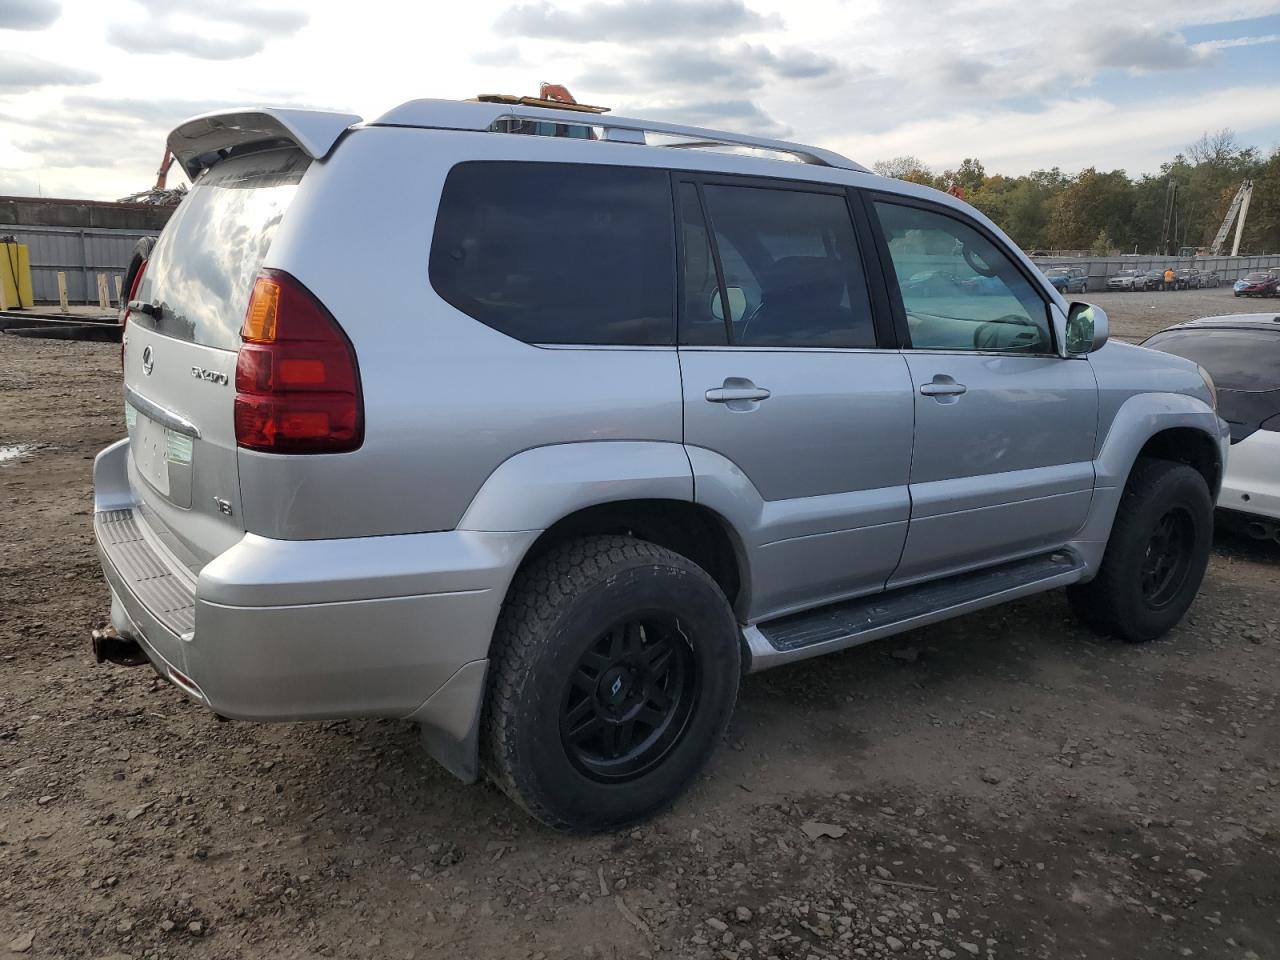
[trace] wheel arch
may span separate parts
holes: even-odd
[[[1189,464],[1203,475],[1215,501],[1221,486],[1228,436],[1215,411],[1201,399],[1190,395],[1152,392],[1137,394],[1127,399],[1116,412],[1095,456],[1095,489],[1089,517],[1071,544],[1086,561],[1086,580],[1096,573],[1130,474],[1140,458],[1149,457]]]
[[[744,609],[749,582],[746,553],[741,541],[726,519],[706,506],[689,501],[659,498],[636,498],[601,502],[574,510],[561,517],[544,531],[527,550],[519,566],[524,567],[557,545],[581,537],[613,534],[630,536],[662,546],[686,557],[700,567],[717,582],[737,615]]]
[[[1218,440],[1203,429],[1189,426],[1175,426],[1163,428],[1146,440],[1134,458],[1134,463],[1141,458],[1153,458],[1186,464],[1196,469],[1204,478],[1215,500],[1221,486],[1224,466]]]
[[[738,614],[745,608],[750,581],[745,547],[732,523],[711,507],[695,503],[693,470],[683,443],[655,441],[589,441],[531,448],[507,459],[487,478],[461,520],[460,529],[487,531],[539,531],[539,535],[520,560],[521,567],[551,547],[572,537],[620,533],[646,539],[686,556],[713,576]]]

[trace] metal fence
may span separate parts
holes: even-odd
[[[1165,257],[1144,255],[1116,257],[1033,257],[1034,262],[1043,267],[1059,266],[1083,267],[1091,281],[1096,281],[1099,289],[1105,280],[1123,270],[1149,271],[1154,270],[1194,268],[1203,272],[1215,271],[1224,283],[1236,280],[1250,272],[1280,268],[1280,254],[1260,256],[1178,257]]]
[[[28,245],[32,275],[34,299],[38,302],[58,302],[57,273],[66,273],[69,300],[74,303],[96,303],[98,299],[96,274],[108,274],[108,289],[113,305],[116,297],[115,276],[124,276],[138,238],[155,234],[140,230],[9,225],[0,225],[0,234],[14,235],[19,243]]]

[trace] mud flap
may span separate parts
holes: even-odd
[[[487,659],[467,662],[407,719],[420,724],[421,741],[426,752],[452,774],[465,783],[475,783],[479,775],[479,735],[488,663]]]

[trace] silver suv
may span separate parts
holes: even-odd
[[[418,722],[427,751],[463,780],[487,774],[535,818],[559,828],[600,829],[643,817],[669,803],[701,768],[728,724],[742,676],[1062,586],[1085,621],[1129,641],[1159,637],[1182,617],[1203,578],[1228,435],[1207,376],[1192,361],[1108,340],[1103,311],[1064,300],[1026,257],[983,215],[944,193],[883,177],[826,150],[708,130],[508,104],[416,100],[368,123],[347,115],[275,109],[213,114],[181,124],[168,143],[194,182],[134,285],[122,350],[128,435],[95,460],[95,528],[117,633],[98,638],[101,658],[150,664],[188,696],[224,717],[266,721],[378,715]]]

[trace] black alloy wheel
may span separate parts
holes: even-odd
[[[596,640],[581,656],[563,693],[560,716],[561,743],[573,764],[593,779],[615,783],[637,778],[663,761],[684,734],[696,703],[699,681],[693,651],[677,620],[657,612],[618,623]]]
[[[1144,600],[1153,609],[1161,609],[1178,596],[1190,570],[1195,534],[1194,520],[1185,508],[1175,507],[1162,516],[1156,523],[1147,546],[1140,571],[1141,589]]]

